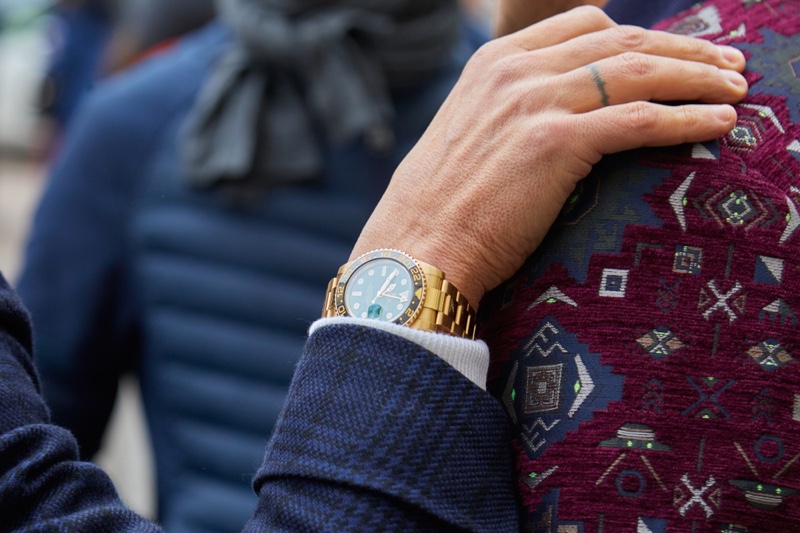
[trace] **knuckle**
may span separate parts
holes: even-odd
[[[498,54],[498,41],[489,41],[478,48],[473,54],[468,62],[469,65],[475,67],[482,68],[490,64],[495,60]]]
[[[712,65],[700,64],[703,71],[701,75],[709,79],[715,78],[722,82],[724,86],[728,86],[729,81],[723,69],[717,67]]]
[[[561,160],[565,153],[579,152],[586,141],[587,129],[582,115],[554,116],[542,121],[543,127],[538,131],[537,144],[537,151],[540,147],[542,152],[554,161]]]
[[[691,71],[686,73],[687,79],[696,79],[713,81],[713,86],[707,88],[705,92],[718,95],[720,90],[727,92],[733,87],[722,69],[712,65],[702,64],[696,64],[694,69],[686,69]]]
[[[687,37],[682,40],[686,43],[685,45],[690,54],[701,57],[715,60],[719,58],[720,53],[717,46],[710,42],[702,39]]]
[[[573,12],[589,21],[599,24],[613,24],[613,22],[609,16],[599,7],[591,5],[584,5],[574,8]]]
[[[648,60],[646,55],[634,52],[626,52],[617,56],[617,60],[621,74],[627,77],[642,77],[650,75],[653,71],[653,64]]]
[[[657,124],[659,119],[658,112],[655,106],[646,102],[638,101],[627,106],[627,122],[631,128],[637,131],[647,132],[653,129]]]
[[[521,55],[511,55],[493,61],[492,65],[483,65],[489,67],[488,72],[490,83],[493,87],[502,87],[519,79],[524,71],[522,64],[524,62]]]
[[[680,64],[680,69],[674,73],[679,79],[690,80],[702,80],[703,84],[699,90],[704,94],[719,95],[723,90],[725,94],[732,88],[731,84],[723,70],[713,65],[693,62]]]
[[[573,179],[557,180],[550,185],[558,192],[560,198],[566,198],[572,191],[577,180],[587,175],[591,169],[591,164],[596,163],[598,154],[592,146],[597,137],[603,135],[604,128],[593,125],[586,119],[586,115],[569,115],[544,121],[536,139],[537,153],[538,159],[542,161],[551,161],[560,166],[560,172],[569,172]]]
[[[687,106],[681,106],[679,109],[679,113],[680,121],[682,125],[681,129],[684,131],[692,130],[696,128],[701,125],[701,120],[697,113],[693,112],[692,109]]]
[[[647,31],[641,28],[633,26],[619,26],[613,29],[613,37],[621,48],[625,50],[637,50],[643,48],[648,36]]]

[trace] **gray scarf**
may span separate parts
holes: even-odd
[[[233,32],[233,40],[202,87],[197,103],[187,119],[182,152],[191,184],[207,186],[255,176],[271,185],[293,183],[315,177],[322,170],[321,140],[341,143],[363,135],[375,135],[389,131],[394,114],[388,87],[412,83],[442,67],[448,59],[460,29],[457,0],[217,0],[221,19]]]

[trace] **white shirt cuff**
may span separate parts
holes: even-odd
[[[319,319],[312,323],[308,331],[310,335],[320,328],[332,325],[359,325],[381,330],[404,338],[419,345],[438,356],[485,391],[489,364],[489,347],[482,341],[461,338],[446,334],[423,331],[391,323],[374,320],[351,317],[333,317]]]

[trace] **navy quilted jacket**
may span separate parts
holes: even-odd
[[[319,316],[324,287],[343,262],[399,161],[419,137],[453,85],[470,51],[464,42],[448,68],[424,84],[393,91],[398,119],[395,124],[396,144],[388,153],[372,151],[360,142],[327,150],[324,176],[308,185],[264,191],[197,191],[186,185],[178,156],[181,127],[211,62],[228,41],[225,30],[213,25],[184,41],[177,49],[102,87],[89,99],[72,128],[37,213],[18,291],[34,317],[36,350],[45,395],[56,422],[75,432],[83,457],[90,457],[97,449],[112,406],[119,375],[131,368],[139,373],[157,466],[159,519],[168,531],[239,531],[257,505],[251,486],[268,437],[278,416],[310,322]]]

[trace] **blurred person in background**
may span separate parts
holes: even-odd
[[[105,51],[101,67],[105,74],[117,72],[128,67],[148,54],[156,52],[170,45],[173,40],[203,26],[215,16],[214,0],[117,0],[119,4],[113,29]]]
[[[285,2],[273,0],[226,0],[219,3],[220,20],[180,41],[173,49],[114,78],[96,90],[75,117],[36,214],[18,289],[35,322],[35,344],[45,393],[55,421],[73,431],[86,459],[97,453],[122,374],[133,370],[139,377],[156,462],[159,520],[168,531],[239,531],[257,502],[250,486],[268,435],[279,413],[310,322],[319,315],[319,291],[347,255],[397,165],[421,135],[457,79],[473,48],[464,41],[457,0],[401,0],[379,5],[370,1]]]
[[[98,79],[99,67],[111,29],[112,12],[108,0],[73,0],[58,2],[54,8],[53,17],[49,33],[52,51],[50,63],[43,82],[41,100],[42,111],[53,120],[58,128],[63,128],[68,124],[78,104]]]
[[[208,22],[214,15],[213,0],[60,0],[54,7],[50,35],[52,59],[42,89],[41,106],[45,114],[53,119],[59,129],[65,128],[82,100],[100,79],[129,66],[149,54],[169,46],[172,40]]]
[[[492,15],[494,11],[494,0],[459,0],[467,18],[471,23],[465,26],[468,39],[480,44],[487,41],[491,31]]]
[[[120,71],[153,54],[169,48],[175,39],[209,22],[216,13],[214,0],[60,0],[54,8],[54,23],[51,31],[52,61],[45,79],[41,104],[46,114],[54,119],[58,127],[65,127],[82,98],[95,86],[99,79]],[[464,27],[468,41],[477,47],[488,40],[488,26],[493,0],[459,0],[469,18]]]

